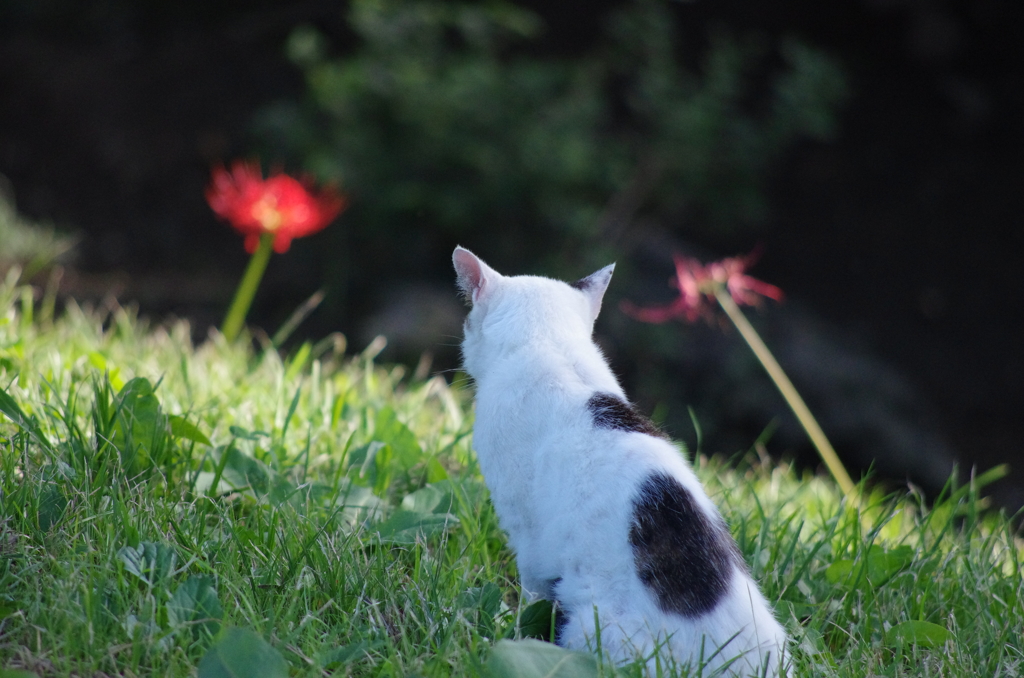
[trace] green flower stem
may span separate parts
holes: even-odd
[[[272,253],[274,234],[268,232],[261,235],[258,247],[253,254],[237,289],[234,298],[222,325],[221,331],[228,342],[233,342],[240,332]]]
[[[854,497],[855,485],[818,423],[785,373],[763,341],[723,285],[715,285],[715,295],[717,300],[768,373],[800,422],[818,451],[822,459],[844,493],[849,497]]]

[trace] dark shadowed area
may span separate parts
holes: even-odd
[[[796,137],[762,166],[764,208],[758,216],[717,228],[700,208],[644,212],[641,167],[620,181],[610,172],[603,213],[622,216],[594,256],[570,252],[571,236],[558,237],[564,255],[552,255],[539,228],[520,240],[505,238],[487,223],[472,231],[435,232],[411,218],[389,241],[357,230],[370,191],[354,192],[352,212],[271,262],[249,321],[272,334],[299,304],[327,282],[327,301],[303,324],[293,342],[342,330],[357,351],[382,331],[392,343],[384,357],[416,363],[426,350],[435,370],[454,367],[461,312],[456,299],[449,256],[457,238],[504,273],[530,272],[582,277],[612,257],[620,260],[598,333],[635,402],[674,436],[697,444],[686,407],[692,405],[704,427],[703,450],[731,453],[747,449],[762,430],[777,427],[766,449],[813,463],[813,451],[735,335],[705,326],[641,327],[618,312],[617,301],[665,302],[673,249],[712,259],[761,248],[753,274],[786,290],[786,302],[751,314],[852,468],[874,468],[897,484],[909,478],[935,492],[954,460],[983,469],[1008,461],[1012,474],[993,489],[998,501],[1014,510],[1024,504],[1024,238],[1024,49],[1016,27],[1024,24],[1024,5],[1014,1],[864,0],[764,3],[698,0],[671,4],[669,13],[681,39],[673,57],[697,73],[717,35],[735,33],[766,55],[751,78],[750,107],[755,108],[777,60],[776,42],[795,39],[833,58],[843,73],[845,93],[830,138]],[[74,258],[66,264],[61,293],[83,301],[134,303],[150,318],[188,317],[198,341],[219,323],[247,259],[238,235],[214,218],[202,196],[213,164],[260,153],[265,164],[322,171],[307,152],[271,157],[266,122],[305,105],[306,75],[285,53],[296,28],[314,29],[339,59],[356,48],[344,5],[332,2],[46,2],[0,1],[0,169],[22,215],[80,235]],[[570,59],[593,49],[608,13],[632,3],[526,2],[547,27],[520,53]]]

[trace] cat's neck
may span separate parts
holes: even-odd
[[[607,392],[622,395],[621,388],[597,346],[590,340],[583,342],[574,342],[571,348],[556,342],[540,341],[525,345],[500,357],[491,363],[486,373],[478,379],[478,393],[498,398],[515,393],[519,399],[546,399],[556,392],[566,395],[576,394],[586,400],[595,391]]]

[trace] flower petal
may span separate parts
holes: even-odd
[[[280,254],[289,250],[291,245],[292,237],[286,233],[280,233],[274,238],[273,247],[274,251]]]
[[[244,246],[247,253],[252,254],[255,252],[258,247],[260,240],[260,235],[257,233],[250,233],[245,236],[244,242]]]

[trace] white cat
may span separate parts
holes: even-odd
[[[704,666],[702,675],[777,676],[786,658],[786,636],[751,577],[721,516],[680,452],[646,419],[631,406],[591,335],[614,264],[571,284],[535,276],[504,277],[461,246],[452,253],[459,286],[472,306],[464,325],[463,353],[465,369],[477,384],[474,444],[502,528],[507,531],[526,593],[554,600],[559,611],[557,644],[574,649],[595,649],[599,633],[601,649],[619,663],[643,656],[653,671],[656,651],[683,665]]]

